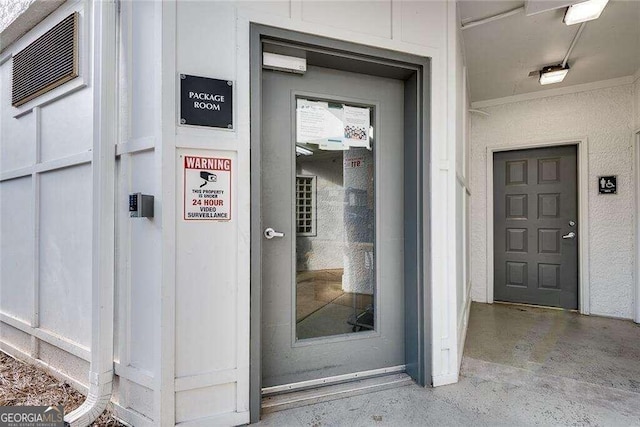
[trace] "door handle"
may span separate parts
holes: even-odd
[[[275,237],[281,238],[284,237],[285,234],[284,233],[275,231],[273,228],[269,227],[264,230],[264,235],[266,239],[272,239]]]
[[[562,236],[562,239],[575,239],[576,235],[576,233],[572,231],[567,234]]]

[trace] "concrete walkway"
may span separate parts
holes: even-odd
[[[504,305],[473,304],[460,381],[456,385],[434,388],[423,388],[413,385],[288,410],[266,415],[259,424],[265,426],[319,426],[323,425],[352,426],[384,425],[393,426],[425,425],[444,426],[472,425],[476,426],[569,425],[640,426],[640,326],[628,321],[585,316],[563,311]]]

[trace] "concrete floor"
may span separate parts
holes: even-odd
[[[460,380],[457,384],[435,388],[423,388],[413,385],[267,414],[259,424],[265,426],[315,426],[328,425],[351,426],[380,425],[398,426],[417,425],[485,425],[489,426],[566,425],[640,426],[640,326],[628,321],[585,316],[563,311],[495,304],[489,305],[473,303]]]
[[[296,301],[297,339],[303,339],[330,336],[354,332],[353,323],[355,316],[366,311],[367,307],[373,303],[373,295],[353,293],[343,291],[342,284],[343,269],[331,269],[329,270],[310,270],[297,272]]]

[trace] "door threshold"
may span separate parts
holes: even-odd
[[[273,386],[262,388],[261,392],[263,398],[275,394],[288,393],[305,389],[309,389],[357,380],[396,373],[406,372],[406,364],[364,371],[360,371],[351,373],[315,379],[280,385]]]
[[[319,403],[364,394],[409,385],[414,383],[413,379],[405,373],[394,373],[391,374],[336,384],[322,386],[315,388],[296,391],[271,396],[263,397],[261,406],[263,414]]]
[[[560,307],[547,306],[525,303],[520,303],[504,301],[494,301],[494,304],[506,305],[517,306],[546,309],[558,311],[565,311],[579,313],[579,310],[575,309],[567,309]]]

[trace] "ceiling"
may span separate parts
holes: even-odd
[[[566,8],[552,10],[529,16],[522,12],[498,20],[462,30],[472,103],[480,101],[634,75],[640,68],[640,0],[611,0],[598,20],[587,22],[581,35],[569,58],[570,71],[562,83],[541,86],[536,77],[528,77],[530,71],[538,70],[544,66],[558,64],[562,62],[579,28],[579,24],[568,26],[562,22]],[[476,0],[463,0],[458,3],[462,22],[481,19],[523,6],[525,1],[509,0],[498,1]]]

